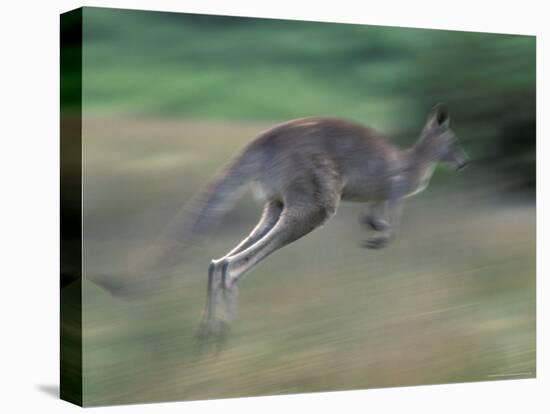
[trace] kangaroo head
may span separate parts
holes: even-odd
[[[457,170],[464,168],[468,162],[468,157],[460,145],[458,139],[454,133],[450,128],[450,119],[447,108],[442,104],[436,104],[429,115],[416,146],[423,156],[427,156],[430,161],[438,162],[442,162]]]

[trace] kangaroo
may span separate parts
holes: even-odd
[[[220,342],[224,340],[235,317],[239,281],[269,255],[320,227],[335,214],[340,201],[363,202],[367,206],[360,219],[364,226],[375,233],[361,244],[367,249],[385,248],[397,235],[404,199],[424,190],[428,185],[437,163],[442,162],[458,170],[466,166],[467,157],[450,127],[450,117],[445,106],[439,103],[431,111],[416,143],[408,149],[399,149],[375,130],[350,121],[335,118],[315,117],[293,120],[276,126],[262,133],[246,147],[229,165],[222,174],[203,194],[196,203],[196,212],[191,220],[184,220],[178,215],[165,233],[161,241],[148,255],[146,268],[177,264],[180,251],[184,250],[192,236],[201,233],[214,219],[229,209],[245,184],[251,184],[264,207],[259,221],[250,234],[226,254],[210,263],[208,270],[208,283],[206,305],[201,326],[201,338]],[[124,289],[100,279],[99,283],[119,293]]]

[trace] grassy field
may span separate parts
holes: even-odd
[[[197,353],[195,337],[206,294],[206,270],[210,259],[219,257],[243,237],[255,223],[260,211],[248,195],[193,252],[193,259],[183,264],[169,287],[141,301],[119,301],[86,280],[84,284],[84,404],[95,405],[228,397],[531,377],[535,376],[535,210],[533,201],[499,197],[489,181],[479,179],[475,163],[461,175],[438,170],[429,190],[408,201],[400,236],[390,247],[376,252],[358,247],[367,234],[356,222],[361,205],[342,204],[336,217],[324,227],[271,256],[241,283],[238,318],[225,350],[218,355]],[[84,276],[123,267],[127,255],[138,254],[144,241],[154,236],[191,195],[198,191],[231,156],[269,124],[233,122],[202,122],[106,117],[84,118]]]

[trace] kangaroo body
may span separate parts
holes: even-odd
[[[432,111],[416,143],[408,149],[401,149],[393,145],[377,131],[350,121],[320,117],[299,119],[276,126],[262,133],[245,148],[229,165],[223,173],[202,195],[190,220],[177,216],[147,260],[149,270],[160,264],[178,263],[174,259],[194,235],[202,232],[214,219],[229,208],[240,193],[239,189],[250,184],[264,206],[260,220],[250,234],[225,255],[211,262],[208,272],[208,296],[201,332],[204,339],[223,340],[235,315],[237,287],[239,280],[269,255],[321,226],[335,214],[340,201],[366,202],[366,210],[360,221],[375,233],[362,244],[368,248],[383,248],[390,242],[397,232],[403,199],[426,188],[437,163],[443,161],[457,168],[465,166],[466,157],[449,127],[449,117],[445,108],[439,104]]]
[[[237,284],[241,278],[267,256],[321,226],[335,214],[340,201],[368,202],[368,208],[361,220],[365,225],[375,231],[375,235],[365,241],[362,246],[369,248],[383,248],[395,236],[399,223],[402,200],[421,191],[427,187],[437,162],[444,161],[460,169],[466,164],[466,157],[449,127],[449,117],[444,107],[438,105],[431,113],[418,141],[409,149],[399,149],[373,129],[348,121],[331,118],[308,118],[291,121],[275,127],[261,134],[235,159],[226,176],[240,176],[239,184],[252,182],[257,194],[264,203],[263,216],[248,237],[220,259],[213,260],[209,268],[208,296],[203,325],[203,336],[208,337],[223,338],[235,314]]]
[[[392,145],[375,130],[347,121],[330,118],[305,118],[282,124],[263,133],[245,150],[239,161],[253,163],[255,172],[248,178],[254,182],[263,200],[283,200],[295,192],[302,194],[324,188],[334,194],[325,194],[331,200],[335,194],[339,200],[364,202],[384,200],[388,198],[388,188],[400,184],[400,196],[405,196],[407,191],[412,193],[420,187],[430,171],[431,162],[427,160],[420,163],[417,154],[410,150],[402,150]],[[326,197],[321,197],[318,202],[324,202]]]

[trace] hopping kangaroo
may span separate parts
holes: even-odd
[[[467,159],[449,125],[449,115],[444,105],[435,105],[416,143],[408,149],[397,148],[372,129],[349,121],[331,118],[309,118],[294,120],[274,127],[262,133],[243,150],[229,165],[222,176],[207,189],[199,201],[196,213],[186,226],[175,225],[166,233],[162,247],[154,254],[155,262],[174,261],[178,249],[183,249],[192,235],[203,231],[212,220],[230,207],[244,185],[251,183],[263,201],[264,207],[260,220],[251,233],[223,257],[213,260],[209,266],[207,302],[201,330],[203,338],[222,340],[227,332],[235,314],[237,286],[241,278],[272,253],[304,236],[322,225],[334,215],[341,200],[367,203],[367,209],[361,219],[362,223],[375,232],[362,245],[367,248],[376,249],[385,247],[395,236],[398,229],[403,199],[426,189],[437,162],[444,162],[457,169],[465,167]]]
[[[376,233],[364,242],[364,247],[376,249],[385,247],[395,235],[399,225],[402,200],[425,189],[438,162],[444,162],[459,170],[467,164],[466,157],[449,125],[449,114],[443,105],[437,105],[431,112],[417,142],[411,148],[404,150],[395,147],[373,130],[348,121],[329,118],[310,118],[294,120],[275,127],[261,134],[232,163],[224,177],[213,188],[204,207],[208,210],[235,194],[237,187],[252,182],[264,202],[263,212],[259,222],[249,235],[224,256],[211,262],[208,272],[208,298],[202,328],[204,337],[223,338],[235,314],[237,287],[239,280],[269,255],[321,226],[334,215],[341,200],[370,203],[361,221]]]

